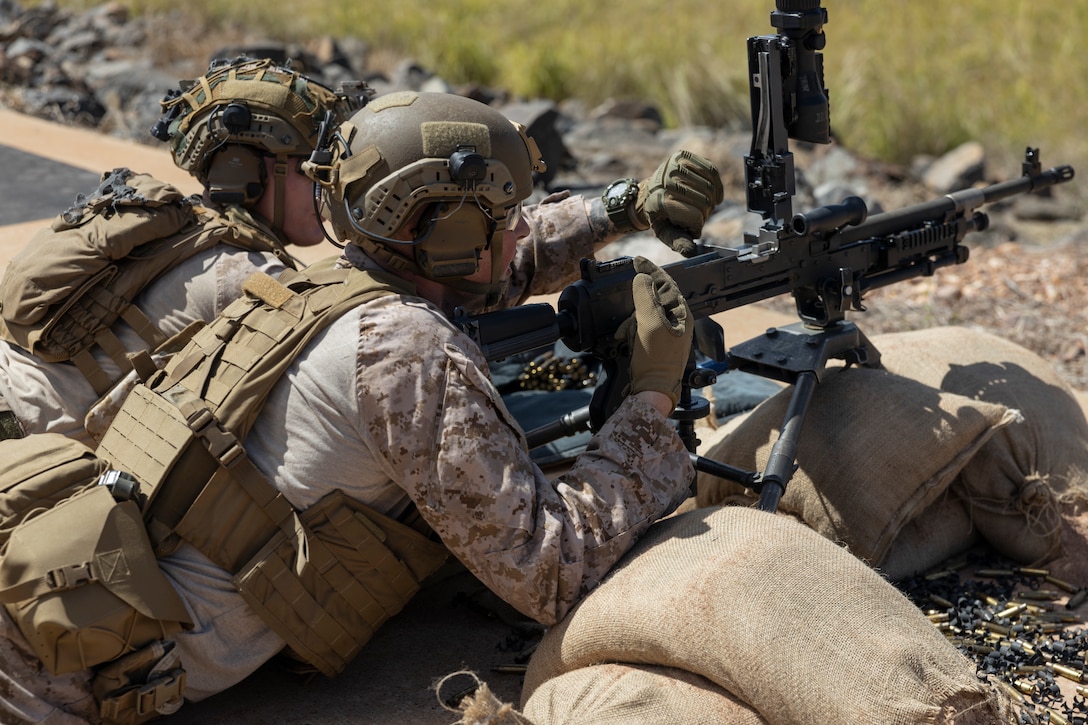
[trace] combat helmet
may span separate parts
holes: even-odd
[[[206,74],[194,80],[183,81],[160,102],[163,114],[150,133],[169,144],[175,164],[195,177],[206,187],[212,202],[246,204],[259,199],[264,190],[264,156],[275,156],[277,177],[286,173],[289,157],[308,158],[315,147],[324,127],[334,127],[364,105],[374,93],[365,83],[357,81],[342,83],[338,92],[274,60],[243,57],[213,60]],[[283,183],[276,183],[276,228],[282,227]]]
[[[465,97],[444,93],[396,92],[376,98],[341,125],[326,151],[318,150],[303,170],[323,187],[324,214],[339,239],[359,245],[378,260],[394,268],[406,269],[465,292],[488,295],[490,305],[502,291],[503,232],[518,222],[521,202],[533,192],[533,173],[545,170],[539,149],[523,127],[487,105]],[[476,283],[463,279],[477,272],[483,251],[491,251],[492,275],[490,283]],[[410,239],[396,239],[409,224],[416,226]]]

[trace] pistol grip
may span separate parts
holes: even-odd
[[[626,396],[630,388],[630,358],[622,355],[603,359],[604,378],[595,389],[589,405],[591,430],[595,432],[599,430],[608,418],[615,412]]]

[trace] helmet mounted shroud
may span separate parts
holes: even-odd
[[[342,83],[338,92],[275,61],[241,56],[232,60],[213,60],[205,76],[178,84],[180,88],[170,91],[160,103],[163,115],[150,131],[156,138],[169,143],[175,165],[190,173],[205,186],[212,202],[228,204],[249,204],[260,198],[265,188],[265,155],[275,157],[276,195],[274,228],[282,228],[284,181],[290,157],[307,158],[318,143],[319,124],[329,114],[341,121],[366,104],[374,91],[360,81]]]
[[[402,92],[383,95],[358,112],[332,135],[330,149],[319,149],[302,168],[324,188],[325,212],[339,238],[359,245],[389,268],[409,270],[464,292],[488,295],[490,305],[503,290],[503,232],[517,223],[519,204],[533,192],[533,171],[542,171],[545,166],[535,142],[516,124],[488,105],[455,94]],[[482,252],[491,249],[492,273],[490,283],[470,282],[464,279],[477,272]],[[411,238],[405,238],[404,229],[412,230]]]

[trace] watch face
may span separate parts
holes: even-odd
[[[625,180],[614,182],[608,186],[605,192],[604,197],[606,204],[609,208],[614,208],[625,204],[630,191],[631,183]]]

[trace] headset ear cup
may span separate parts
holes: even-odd
[[[263,195],[266,179],[264,157],[254,149],[238,144],[227,144],[212,157],[207,174],[207,186],[210,199],[213,203],[246,205],[256,201]]]
[[[472,207],[461,209],[433,219],[424,239],[416,245],[416,261],[425,276],[434,279],[460,278],[473,275],[479,268],[479,254],[486,246],[489,239],[489,221],[479,209]]]

